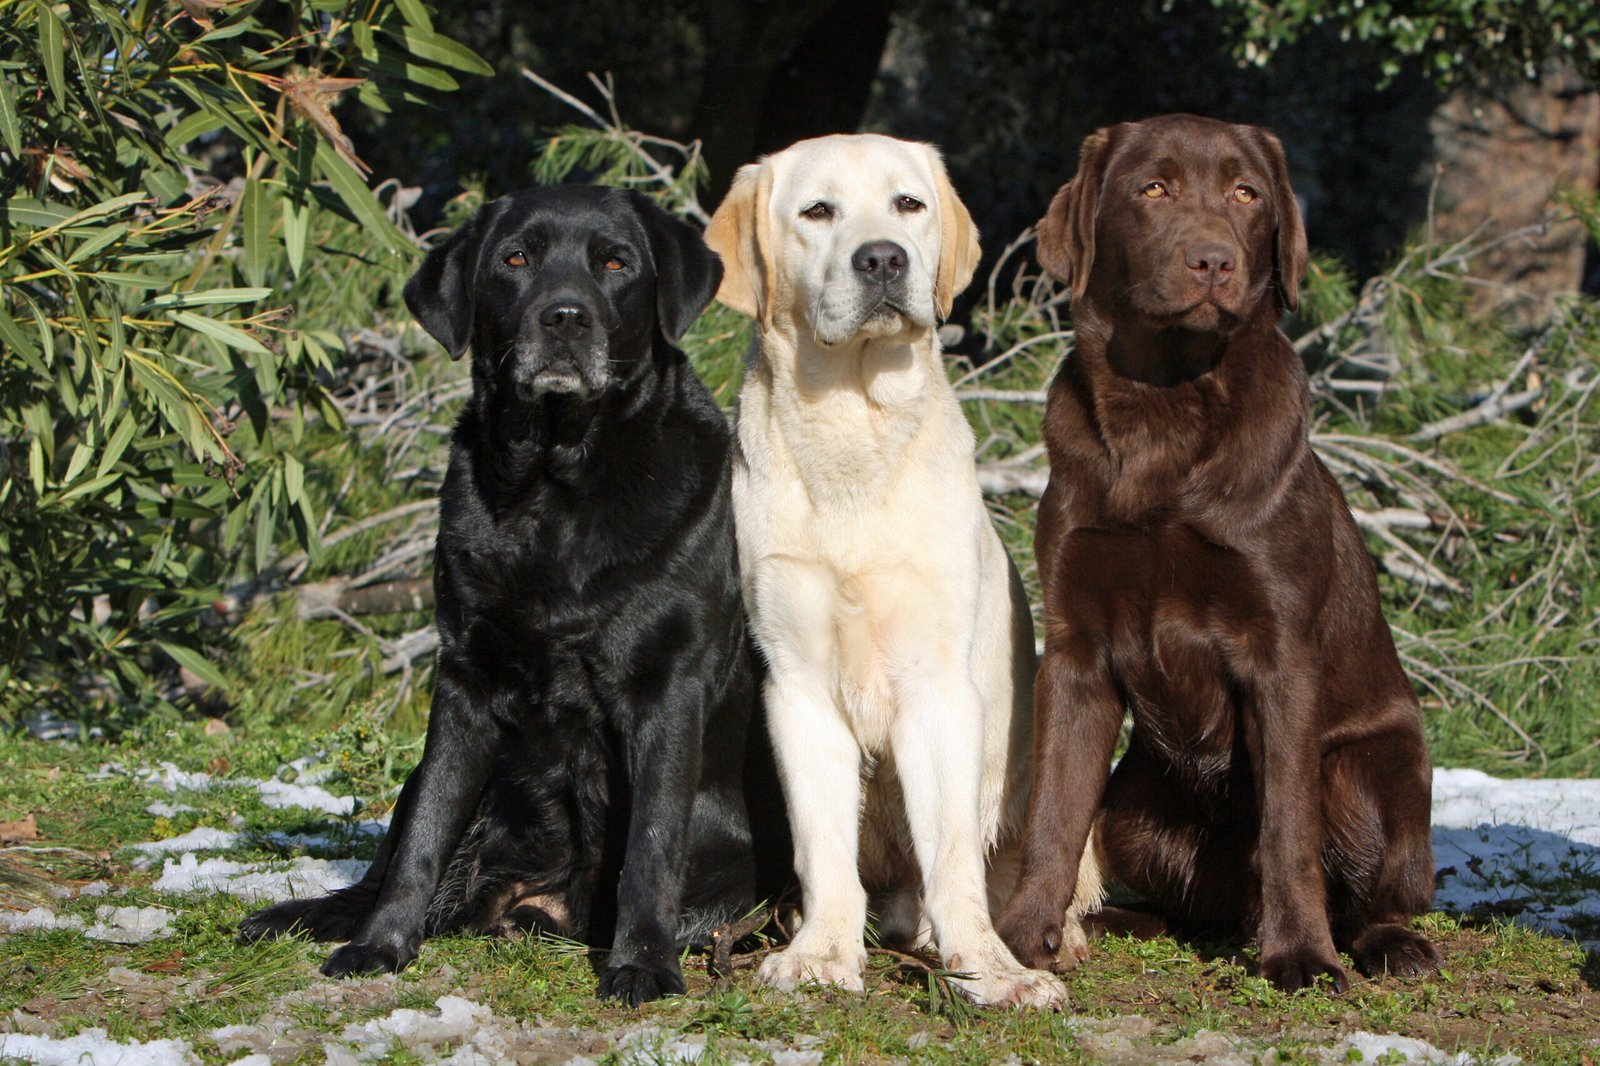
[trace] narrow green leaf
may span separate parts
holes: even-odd
[[[247,282],[253,286],[261,286],[265,280],[269,259],[270,223],[265,182],[262,178],[250,178],[246,183],[242,203],[244,251],[242,259],[242,271]]]
[[[138,421],[132,411],[125,411],[106,443],[96,469],[97,476],[105,475],[118,461],[126,450],[138,428]]]
[[[22,145],[19,119],[15,103],[14,91],[9,78],[0,73],[0,138],[14,158],[22,158]]]
[[[243,330],[220,321],[182,310],[175,310],[171,312],[173,319],[192,330],[212,338],[230,347],[271,357],[271,353],[260,341]]]
[[[426,6],[421,0],[396,0],[396,4],[407,24],[429,32],[433,31],[433,26],[430,15]]]
[[[285,197],[282,202],[285,247],[289,264],[292,272],[298,278],[302,270],[308,237],[310,214],[310,206],[305,204],[296,204],[292,199]]]
[[[61,483],[69,485],[77,479],[87,467],[93,451],[87,441],[81,440],[75,445],[66,470]]]
[[[166,133],[164,139],[171,148],[182,150],[197,138],[221,127],[222,123],[214,114],[204,111],[196,111],[191,113],[176,124]]]
[[[65,33],[63,24],[47,0],[35,0],[34,6],[39,20],[40,47],[46,70],[47,79],[58,105],[64,108],[69,107],[64,75]]]
[[[142,305],[141,310],[152,309],[167,309],[209,305],[233,305],[256,302],[265,299],[273,294],[273,289],[265,287],[248,288],[244,287],[227,287],[199,291],[171,293],[151,298]]]
[[[46,374],[47,370],[38,359],[38,350],[32,338],[22,331],[3,304],[0,304],[0,339],[10,351],[18,353],[29,360],[30,365],[40,374]]]
[[[123,222],[107,227],[80,244],[67,259],[68,264],[80,263],[101,251],[124,236],[129,231],[129,226]]]
[[[49,502],[56,503],[61,503],[77,497],[99,492],[120,478],[121,474],[111,473],[79,482],[66,490]]]
[[[291,452],[284,455],[284,466],[283,470],[285,493],[290,503],[300,503],[304,497],[304,467],[300,460]]]
[[[73,211],[58,204],[45,203],[36,199],[19,197],[0,201],[0,225],[24,225],[36,227],[48,227],[57,225],[72,217]]]
[[[182,667],[188,670],[205,683],[219,689],[226,687],[226,682],[216,666],[196,650],[182,645],[166,641],[158,641],[159,646]]]
[[[414,25],[408,25],[397,31],[385,30],[392,36],[398,37],[411,54],[421,59],[468,73],[489,76],[494,75],[494,68],[469,48],[449,38]]]
[[[329,181],[340,198],[360,223],[392,249],[403,254],[415,253],[416,249],[409,239],[394,226],[364,181],[351,165],[327,142],[321,141],[316,146],[316,160],[318,169]]]
[[[363,20],[355,20],[350,26],[352,38],[364,59],[370,61],[375,58],[376,46],[371,24]]]
[[[45,488],[45,466],[42,443],[38,435],[30,438],[29,449],[29,463],[30,477],[36,496],[43,496]]]

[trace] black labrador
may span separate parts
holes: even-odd
[[[636,1004],[685,990],[676,946],[746,912],[756,900],[758,851],[768,877],[781,876],[788,850],[781,805],[759,711],[756,658],[742,608],[730,499],[731,436],[726,418],[675,344],[716,292],[723,270],[696,231],[634,192],[574,186],[525,191],[491,202],[429,255],[405,289],[406,304],[455,358],[471,347],[473,394],[457,425],[444,486],[436,553],[437,678],[423,757],[400,794],[389,831],[361,882],[331,895],[269,906],[243,923],[244,938],[300,932],[321,940],[348,940],[322,967],[329,976],[400,970],[414,959],[424,936],[454,929],[504,934],[538,928],[610,946],[598,993]]]

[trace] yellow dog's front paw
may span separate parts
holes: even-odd
[[[758,979],[763,983],[785,992],[793,992],[806,985],[829,985],[856,992],[864,991],[865,950],[832,956],[809,954],[792,948],[765,959],[758,972]]]
[[[976,1005],[1013,1008],[1061,1009],[1066,1001],[1066,991],[1062,982],[1049,972],[1033,969],[1018,969],[976,975],[969,979],[953,979],[954,987]]]

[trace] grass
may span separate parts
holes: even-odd
[[[0,952],[0,1014],[61,1036],[98,1026],[118,1040],[184,1039],[208,1062],[232,1059],[210,1034],[224,1025],[276,1033],[284,1062],[323,1062],[323,1043],[402,1007],[431,1012],[441,995],[458,995],[491,1008],[507,1026],[516,1021],[563,1030],[542,1036],[563,1052],[630,1062],[670,1060],[675,1042],[703,1043],[700,1062],[765,1061],[782,1048],[820,1051],[827,1062],[917,1061],[979,1064],[1014,1055],[1021,1061],[1083,1062],[1217,1055],[1222,1044],[1281,1062],[1313,1062],[1355,1029],[1417,1037],[1450,1051],[1492,1056],[1511,1052],[1530,1062],[1573,1063],[1595,1053],[1594,1033],[1600,1030],[1600,967],[1577,945],[1492,918],[1423,917],[1419,923],[1444,949],[1447,969],[1435,981],[1357,980],[1348,994],[1278,992],[1253,974],[1253,958],[1229,946],[1108,938],[1097,943],[1092,961],[1068,976],[1069,1014],[982,1012],[953,1001],[941,982],[885,953],[873,953],[865,996],[815,990],[795,998],[756,986],[748,958],[729,981],[709,978],[703,956],[688,959],[689,995],[632,1011],[594,999],[594,962],[568,942],[531,938],[499,940],[452,936],[429,940],[417,964],[398,977],[333,983],[316,973],[328,947],[291,940],[239,945],[232,932],[253,905],[228,895],[166,895],[150,889],[157,871],[135,870],[125,845],[207,825],[236,827],[244,839],[227,857],[254,861],[284,854],[262,836],[272,831],[324,831],[339,818],[265,807],[252,789],[222,788],[170,796],[125,774],[100,774],[108,761],[133,769],[166,761],[232,778],[272,776],[282,762],[316,751],[336,773],[325,787],[363,801],[354,819],[382,814],[416,751],[397,746],[359,707],[345,723],[319,730],[279,722],[209,734],[198,721],[83,745],[46,744],[11,733],[0,738],[0,822],[35,814],[44,851],[7,850],[0,859],[60,887],[108,878],[123,894],[107,898],[23,898],[10,883],[0,892],[18,905],[36,901],[90,922],[97,904],[165,906],[177,912],[172,936],[143,945],[105,944],[68,931],[10,934]],[[1600,892],[1600,874],[1588,869],[1553,890]],[[154,799],[171,799],[198,809],[167,818],[145,812]],[[370,854],[372,838],[353,835],[343,854]],[[414,1045],[393,1061],[431,1053]]]

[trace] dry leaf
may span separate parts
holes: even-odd
[[[37,841],[39,837],[35,814],[30,812],[24,818],[9,822],[0,822],[0,843],[19,843]]]

